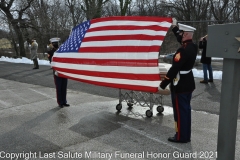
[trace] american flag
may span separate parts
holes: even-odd
[[[157,17],[123,16],[116,16],[112,17],[108,17],[95,19],[84,22],[73,28],[69,37],[54,54],[52,61],[52,67],[57,71],[59,76],[79,81],[102,86],[124,89],[151,92],[157,92],[161,80],[159,71],[158,60],[159,51],[165,36],[172,23],[172,18],[168,17]]]

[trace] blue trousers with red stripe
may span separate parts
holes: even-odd
[[[191,108],[190,101],[191,103],[192,92],[184,93],[177,93],[171,92],[171,96],[172,100],[174,117],[175,123],[176,134],[175,135],[176,140],[181,141],[187,141],[191,140]]]
[[[68,79],[61,77],[57,77],[59,76],[54,75],[54,80],[56,88],[56,92],[57,102],[59,105],[62,105],[67,103],[66,97],[67,93],[67,87]]]

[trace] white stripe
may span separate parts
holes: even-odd
[[[107,41],[94,41],[86,42],[82,42],[81,47],[81,48],[86,47],[101,47],[118,46],[124,46],[122,47],[129,46],[161,46],[162,42],[161,40],[148,40],[150,41],[142,40],[111,40]]]
[[[107,78],[99,77],[89,76],[73,74],[68,73],[64,72],[58,72],[60,73],[67,76],[74,78],[88,80],[90,81],[101,82],[115,84],[119,84],[136,85],[141,86],[154,87],[158,87],[160,83],[160,81],[152,81],[136,80],[121,79],[115,78]]]
[[[75,52],[59,53],[55,52],[53,57],[66,58],[70,58],[93,59],[119,59],[136,60],[140,60],[157,59],[159,53],[157,52],[123,52],[119,52],[101,53],[89,53],[79,52],[81,53]]]
[[[108,30],[106,31],[99,31],[87,32],[84,37],[101,36],[106,36],[111,35],[109,36],[120,35],[134,35],[138,34],[147,35],[153,36],[160,35],[165,36],[167,32],[166,31],[162,31],[146,30]]]
[[[112,21],[110,20],[108,21],[98,22],[91,24],[90,28],[100,27],[107,26],[125,26],[129,25],[138,26],[146,26],[155,25],[163,27],[167,27],[171,26],[171,23],[167,22],[164,21],[164,22],[147,21],[142,21],[126,20],[116,20]]]
[[[90,71],[105,72],[110,72],[125,73],[142,74],[159,74],[159,70],[158,66],[154,67],[135,67],[117,66],[107,66],[93,65],[75,64],[64,63],[52,62],[51,65],[55,67],[67,69],[82,70]]]

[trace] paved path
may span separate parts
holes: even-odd
[[[78,91],[68,90],[68,101],[71,102],[71,107],[58,108],[55,99],[55,89],[41,86],[0,79],[0,102],[1,106],[0,115],[0,151],[1,159],[10,159],[6,157],[11,155],[15,157],[21,153],[22,159],[29,155],[33,159],[95,159],[112,159],[116,160],[125,159],[199,159],[215,159],[217,140],[218,115],[192,110],[192,139],[191,143],[183,144],[177,144],[166,141],[168,137],[173,135],[174,131],[172,109],[166,105],[163,114],[158,114],[154,108],[154,114],[152,118],[146,118],[145,113],[146,108],[135,106],[132,110],[128,110],[125,103],[121,112],[117,113],[114,106],[118,103],[117,99],[80,92]],[[240,157],[239,141],[240,137],[237,133],[236,157]],[[181,156],[185,158],[177,158]]]
[[[77,159],[112,159],[116,160],[125,159],[158,159],[216,159],[217,138],[218,124],[218,115],[221,86],[221,81],[216,81],[212,84],[207,85],[198,83],[199,79],[196,79],[197,88],[194,92],[192,102],[192,135],[191,142],[186,144],[177,144],[166,141],[168,137],[174,135],[174,124],[171,105],[169,97],[165,97],[165,109],[162,114],[158,114],[154,105],[152,118],[148,118],[144,115],[147,108],[136,106],[131,110],[128,110],[126,103],[123,103],[123,108],[121,112],[117,112],[115,107],[118,102],[118,90],[110,88],[98,87],[78,82],[70,81],[68,89],[68,100],[71,105],[70,107],[61,108],[57,107],[54,84],[53,84],[51,71],[48,66],[41,66],[39,70],[31,70],[32,65],[20,64],[13,65],[10,63],[0,62],[0,135],[0,159],[7,160],[12,155],[14,160],[18,156],[22,156],[18,159],[27,159],[27,155],[34,159],[64,159],[68,160]],[[239,120],[236,141],[236,159],[240,159],[240,142]]]

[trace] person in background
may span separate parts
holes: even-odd
[[[174,136],[168,138],[168,141],[178,143],[186,143],[191,141],[191,107],[190,102],[191,104],[192,93],[195,88],[195,83],[193,74],[192,69],[194,65],[196,58],[198,49],[197,45],[193,43],[192,39],[195,28],[185,25],[179,23],[177,27],[177,21],[174,17],[172,22],[173,28],[172,30],[177,39],[181,46],[176,52],[173,57],[173,62],[171,67],[164,78],[164,79],[160,84],[160,89],[164,89],[170,84],[171,95],[175,124],[175,128],[176,132]]]
[[[207,40],[208,35],[207,37],[207,35],[203,37],[202,36],[199,42],[199,49],[202,49],[202,54],[200,62],[201,62],[203,67],[203,71],[204,79],[199,82],[201,83],[205,83],[207,84],[209,82],[213,82],[213,75],[211,63],[211,57],[206,57]],[[207,73],[208,70],[208,75]],[[209,78],[208,76],[209,74]]]
[[[47,51],[49,62],[51,63],[52,62],[52,58],[54,54],[54,52],[58,49],[59,45],[60,38],[52,38],[48,41],[50,41],[50,44],[48,46],[48,53]]]
[[[28,42],[23,45],[25,45],[25,49],[29,49],[30,51],[31,60],[33,61],[33,65],[34,65],[33,69],[39,69],[38,61],[37,57],[38,59],[37,49],[38,51],[38,44],[36,40],[34,39],[32,39],[32,40],[28,38],[27,41]]]
[[[38,56],[37,52],[38,48],[38,44],[35,39],[30,40],[32,39],[27,39],[29,45],[28,48],[30,49],[31,59],[33,60],[34,68],[32,69],[39,69],[38,60],[37,61]]]
[[[51,49],[47,52],[49,61],[51,64],[52,58],[53,56],[55,51],[58,49],[58,43],[50,43],[49,45],[49,49]]]
[[[47,46],[47,51],[50,51],[53,47],[51,42],[49,42],[49,44]]]

